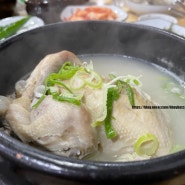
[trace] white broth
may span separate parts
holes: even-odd
[[[123,75],[121,76],[128,75],[141,76],[140,80],[142,84],[141,90],[145,92],[150,96],[152,101],[156,103],[161,107],[157,107],[162,110],[165,114],[169,120],[169,126],[173,132],[172,138],[174,146],[179,146],[183,148],[185,145],[185,119],[184,115],[185,111],[185,91],[184,82],[174,74],[167,70],[155,64],[147,62],[142,60],[119,55],[97,55],[80,55],[81,60],[86,62],[93,61],[94,69],[100,73],[106,76],[111,73],[113,73],[118,76]]]
[[[185,149],[184,115],[185,107],[185,88],[184,81],[171,72],[155,64],[138,59],[121,55],[91,54],[77,56],[68,51],[61,51],[61,52],[49,55],[42,60],[36,67],[28,78],[18,81],[15,86],[16,95],[11,102],[6,103],[7,105],[0,115],[4,116],[15,134],[23,141],[36,146],[41,146],[47,150],[59,155],[87,160],[110,161],[128,161],[149,159],[166,155]],[[82,66],[80,62],[86,62]],[[59,68],[59,72],[53,72]]]

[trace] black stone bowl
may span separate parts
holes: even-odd
[[[68,50],[77,54],[119,54],[143,59],[157,64],[168,69],[179,76],[185,76],[185,39],[168,32],[145,26],[116,22],[92,21],[82,22],[72,22],[52,24],[26,32],[8,39],[0,45],[0,94],[4,95],[12,93],[15,82],[23,76],[31,71],[42,58],[47,54],[57,52],[63,50]],[[70,182],[82,182],[90,184],[104,184],[113,182],[117,184],[147,184],[173,178],[185,172],[185,151],[149,160],[130,162],[99,162],[79,160],[59,156],[39,150],[25,144],[1,131],[0,134],[0,155],[7,159],[12,163],[20,167],[25,168],[62,179],[69,179]]]

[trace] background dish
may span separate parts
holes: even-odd
[[[73,6],[68,6],[61,12],[61,16],[60,16],[62,21],[65,21],[66,17],[68,19],[72,14],[76,12],[77,9],[84,9],[90,6],[83,5],[81,6],[75,5]],[[116,12],[117,17],[116,21],[123,21],[127,18],[128,14],[123,10],[113,5],[92,5],[94,6],[103,7],[110,8],[115,14]]]
[[[42,26],[45,24],[43,20],[35,16],[34,16],[30,18],[21,29],[17,32],[18,34],[32,29]],[[25,17],[26,16],[15,16],[11,17],[8,17],[1,20],[0,21],[0,26],[5,26],[12,23],[17,21]]]
[[[166,20],[159,19],[155,18],[157,19],[153,19],[143,20],[135,22],[137,24],[141,24],[154,27],[162,29],[176,34],[180,36],[185,37],[185,27],[180,26],[171,22]]]
[[[130,0],[125,0],[125,3],[128,8],[133,12],[137,14],[155,13],[167,12],[169,7],[170,6],[164,5],[153,5],[142,3],[137,3],[133,2]]]
[[[166,14],[158,13],[152,13],[150,14],[145,14],[138,17],[138,20],[147,20],[151,19],[149,20],[154,19],[160,19],[165,20],[171,22],[175,24],[178,22],[176,18],[172,16]]]

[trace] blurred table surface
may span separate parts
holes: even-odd
[[[125,6],[124,5],[123,9],[126,13],[127,11],[128,16],[126,20],[124,21],[127,22],[134,22],[138,20],[138,16],[140,16],[131,11]],[[27,13],[25,9],[25,5],[24,7],[22,3],[18,3],[16,9],[16,14],[21,15],[26,15]],[[183,26],[185,27],[185,17],[179,17],[178,15],[178,17],[172,14],[170,15],[173,16],[178,20],[178,25]],[[95,3],[99,2],[100,4],[100,2],[106,4],[113,4],[113,0],[89,0],[90,3]]]

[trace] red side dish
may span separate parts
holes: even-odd
[[[115,20],[117,17],[116,13],[112,10],[109,8],[104,7],[90,6],[92,7],[88,7],[83,9],[78,8],[69,18],[65,18],[65,21],[72,21],[89,20]]]

